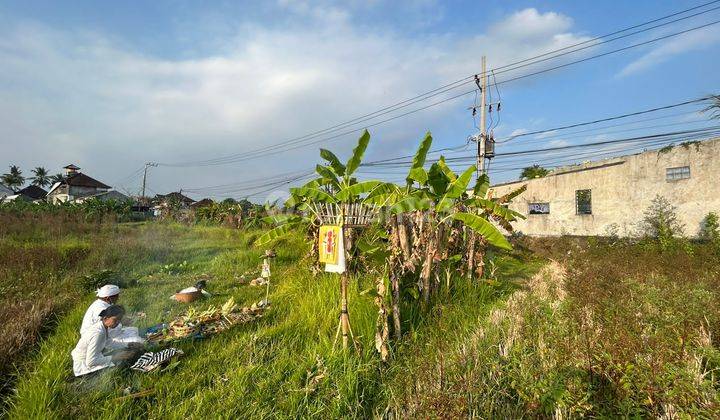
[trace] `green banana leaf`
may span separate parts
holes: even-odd
[[[472,165],[461,174],[461,175],[449,184],[446,192],[438,202],[436,206],[436,211],[443,212],[454,206],[453,205],[455,200],[463,195],[467,189],[467,187],[475,171],[475,167]]]
[[[436,162],[440,168],[450,181],[450,182],[454,181],[457,177],[450,167],[446,164],[444,156],[440,156],[439,160]]]
[[[473,190],[473,196],[480,198],[485,198],[485,197],[490,186],[490,180],[488,174],[482,174],[477,180],[475,186]]]
[[[331,166],[335,173],[339,176],[344,176],[346,168],[340,161],[335,154],[330,151],[326,149],[320,149],[320,154],[323,159],[329,162]]]
[[[346,164],[345,175],[346,178],[353,174],[357,169],[360,165],[370,139],[370,133],[365,129],[358,141],[357,145],[353,151],[353,155]]]
[[[337,176],[333,170],[329,167],[324,166],[317,164],[315,170],[318,174],[325,179],[330,181],[334,185],[340,186],[338,181]]]
[[[297,226],[301,223],[293,222],[295,223],[286,223],[272,229],[268,231],[259,237],[255,241],[255,245],[260,246],[267,244],[273,241],[286,235]]]
[[[368,193],[374,190],[378,185],[382,184],[382,182],[373,180],[371,181],[366,181],[357,183],[343,188],[340,192],[336,194],[336,198],[341,201],[347,201],[354,197],[358,197],[362,194]]]
[[[438,196],[442,196],[446,192],[448,184],[451,182],[445,174],[438,163],[433,163],[430,168],[428,175],[428,183],[430,187],[434,194]]]
[[[401,200],[392,206],[389,210],[393,213],[403,213],[412,212],[418,210],[428,210],[431,206],[431,202],[425,199],[420,198],[412,196],[410,196]]]
[[[505,237],[497,228],[484,218],[474,214],[468,213],[456,213],[452,215],[453,219],[458,220],[462,222],[477,233],[481,235],[491,244],[499,248],[509,250],[513,249],[511,245]]]
[[[419,167],[411,169],[406,179],[407,183],[411,185],[413,181],[417,181],[420,185],[424,185],[428,180],[428,175],[424,168]]]
[[[338,202],[333,196],[322,190],[317,188],[303,187],[299,187],[295,188],[291,188],[290,193],[299,197],[309,198],[317,201],[331,203]]]

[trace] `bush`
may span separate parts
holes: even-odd
[[[684,225],[679,222],[676,212],[676,207],[670,204],[668,200],[662,196],[657,195],[652,201],[650,206],[646,210],[643,218],[640,224],[640,235],[658,245],[663,251],[685,247],[686,241],[681,240],[684,234]]]
[[[720,247],[720,222],[717,214],[711,211],[704,219],[701,228],[699,238],[702,240]]]

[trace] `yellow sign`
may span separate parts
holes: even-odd
[[[339,250],[341,238],[340,237],[342,231],[340,226],[332,226],[325,225],[320,226],[319,237],[319,262],[329,264],[338,264]]]

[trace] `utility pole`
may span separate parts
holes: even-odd
[[[146,185],[147,173],[149,167],[157,167],[158,165],[157,163],[150,162],[146,163],[145,162],[144,175],[143,174],[142,188],[141,199],[145,202]]]
[[[481,103],[480,126],[480,136],[477,140],[477,176],[478,178],[485,173],[485,148],[487,135],[486,118],[487,109],[486,96],[487,85],[486,62],[486,57],[482,55],[481,64]]]

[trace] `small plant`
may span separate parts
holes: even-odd
[[[710,212],[703,220],[700,232],[699,238],[702,240],[717,246],[720,247],[720,221],[718,215],[714,212]]]
[[[160,272],[166,274],[171,275],[175,275],[187,272],[192,268],[185,259],[182,263],[171,263],[163,265],[160,269]]]
[[[640,225],[640,235],[652,240],[658,244],[662,250],[668,250],[679,244],[678,237],[682,237],[684,232],[684,227],[678,219],[676,212],[676,207],[670,204],[668,200],[662,196],[657,195],[652,201],[645,213]]]

